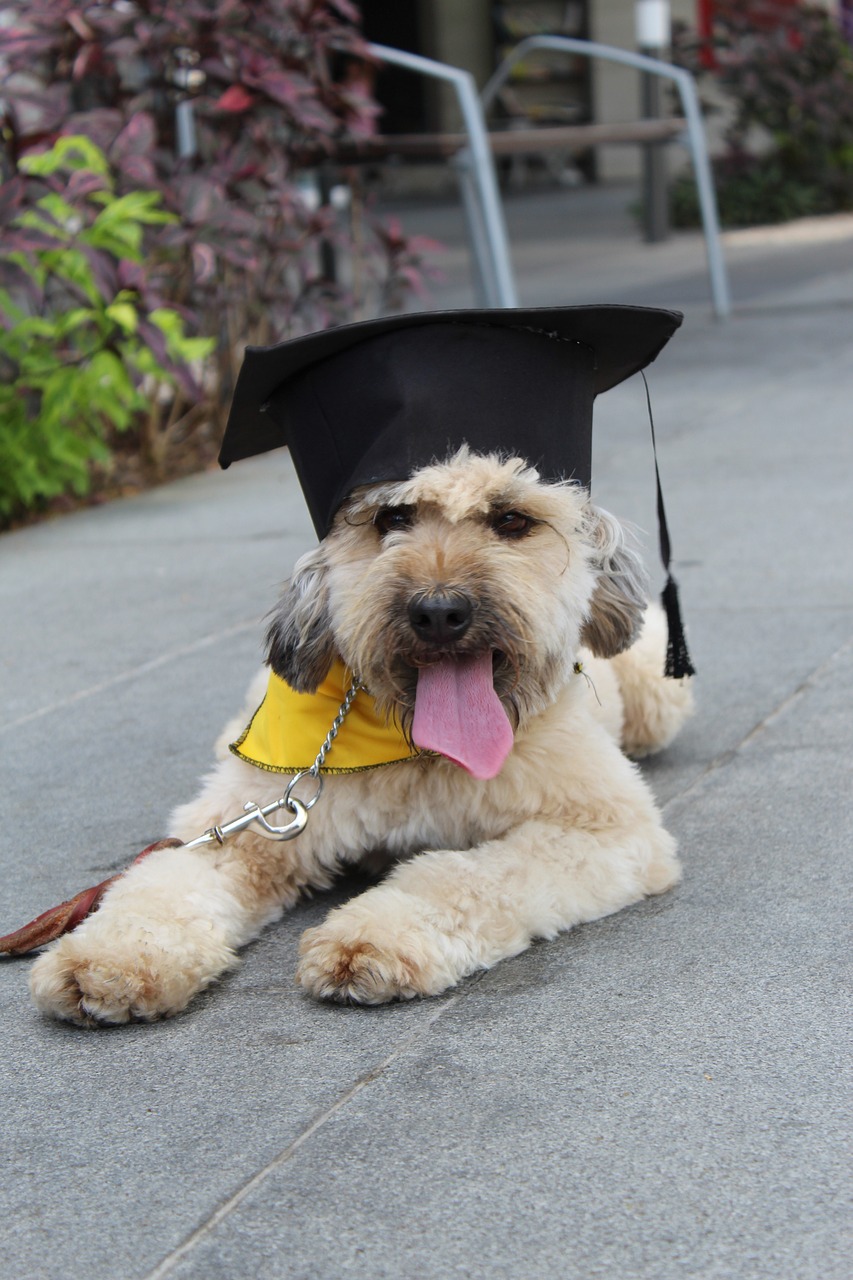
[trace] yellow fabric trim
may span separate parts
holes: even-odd
[[[308,768],[312,765],[352,683],[352,674],[338,660],[315,694],[299,694],[275,674],[271,673],[265,698],[242,735],[229,748],[235,755],[253,765],[272,772],[292,774]],[[350,773],[416,758],[422,753],[410,746],[399,728],[382,720],[376,712],[373,698],[362,689],[357,695],[327,758],[331,762],[323,766],[322,772],[330,774]]]

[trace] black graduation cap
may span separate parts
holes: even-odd
[[[453,311],[397,315],[328,329],[268,347],[247,347],[219,456],[221,466],[288,444],[318,537],[325,537],[343,500],[359,485],[405,479],[417,468],[447,456],[466,443],[476,452],[498,452],[527,459],[545,480],[573,479],[587,488],[590,483],[593,398],[649,365],[682,322],[680,312],[633,306],[605,305],[579,307]]]

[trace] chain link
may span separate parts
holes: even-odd
[[[290,804],[292,793],[297,783],[309,776],[315,779],[317,786],[314,794],[308,800],[302,799],[301,802],[305,809],[313,808],[322,793],[324,783],[321,770],[332,746],[358,693],[363,687],[358,677],[354,675],[351,686],[345,697],[319,750],[314,762],[308,769],[298,772],[292,779],[285,792],[284,798],[285,804]]]

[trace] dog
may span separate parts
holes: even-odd
[[[31,974],[31,993],[40,1011],[87,1027],[174,1016],[236,963],[238,951],[309,891],[326,889],[343,867],[383,866],[384,877],[302,936],[297,982],[313,998],[370,1005],[438,994],[543,940],[673,887],[680,875],[674,839],[665,829],[649,788],[631,759],[668,746],[693,709],[692,680],[663,678],[666,630],[661,610],[647,606],[646,572],[616,519],[592,504],[585,486],[542,479],[526,459],[462,447],[400,480],[360,486],[346,498],[323,541],[297,564],[268,629],[268,661],[275,676],[309,701],[337,661],[356,677],[372,700],[378,722],[394,724],[411,757],[325,777],[322,794],[297,839],[276,841],[252,826],[213,846],[160,848],[115,880],[96,913],[38,957]],[[416,742],[429,736],[430,713],[419,710],[419,687],[432,669],[468,670],[492,673],[483,725],[493,725],[496,701],[507,725],[508,744],[473,744],[474,764]],[[255,685],[245,714],[234,721],[196,798],[173,813],[169,830],[185,843],[241,813],[247,801],[268,805],[282,793],[282,778],[230,749],[263,695]],[[327,756],[330,768],[347,731],[345,721]],[[321,724],[317,749],[332,722]]]

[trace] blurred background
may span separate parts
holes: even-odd
[[[362,883],[304,902],[184,1017],[92,1035],[43,1020],[28,1002],[25,958],[0,963],[0,1091],[9,1175],[0,1188],[0,1274],[97,1280],[174,1277],[636,1277],[640,1280],[846,1280],[849,1275],[849,1106],[845,1108],[848,897],[843,879],[853,823],[853,502],[850,494],[853,385],[853,73],[849,5],[675,0],[494,3],[478,0],[135,0],[0,0],[0,739],[0,931],[11,930],[82,886],[102,881],[171,829],[167,813],[191,794],[262,656],[263,616],[314,535],[286,448],[217,472],[217,448],[244,347],[396,309],[623,302],[682,308],[686,322],[651,370],[656,437],[700,710],[670,750],[642,765],[685,861],[680,889],[531,949],[440,999],[371,1010],[318,1006],[293,985],[299,935]],[[654,467],[643,383],[635,377],[597,402],[593,498],[647,534],[647,560],[657,577]],[[721,232],[698,191],[677,72],[697,91]],[[496,70],[529,38],[578,42],[522,54],[486,104]],[[626,64],[650,56],[655,80]]]
[[[213,464],[245,343],[267,344],[302,332],[404,308],[623,301],[710,306],[721,319],[731,312],[729,277],[734,272],[736,306],[765,297],[779,276],[790,286],[831,270],[825,252],[849,238],[853,190],[853,63],[850,0],[805,5],[792,0],[465,0],[263,0],[252,5],[226,0],[188,7],[176,0],[77,7],[66,0],[0,5],[0,528],[138,490]],[[699,111],[690,136],[672,67],[698,90]],[[664,73],[648,75],[623,62],[640,52]],[[704,202],[698,143],[712,156]],[[529,47],[537,37],[560,38],[560,48]],[[471,94],[467,116],[459,87],[460,71]]]

